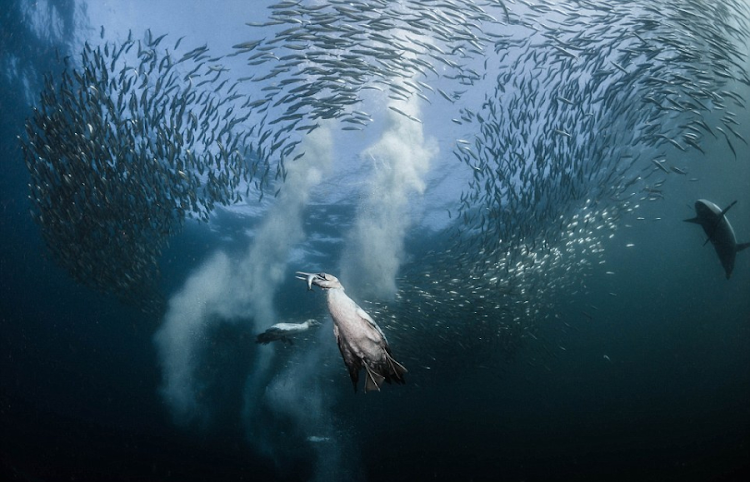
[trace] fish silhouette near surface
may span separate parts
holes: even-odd
[[[746,243],[737,243],[736,237],[733,229],[725,214],[735,205],[737,201],[732,202],[728,207],[723,210],[713,202],[704,199],[700,199],[695,203],[696,217],[684,220],[684,221],[698,224],[702,227],[708,238],[704,244],[710,241],[713,245],[725,271],[727,280],[731,277],[734,267],[736,254],[750,246],[750,242]]]
[[[347,367],[356,393],[360,370],[364,368],[366,372],[365,392],[379,390],[383,382],[403,384],[406,368],[394,359],[384,333],[371,317],[346,294],[343,287],[337,278],[331,274],[296,272],[297,278],[306,281],[309,291],[314,284],[326,292],[327,304],[334,326],[333,330],[343,359]]]

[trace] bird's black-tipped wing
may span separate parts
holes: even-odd
[[[359,372],[362,367],[362,361],[354,354],[344,338],[340,336],[338,328],[334,323],[333,330],[339,349],[352,381],[355,393],[357,392],[357,388],[359,376]]]

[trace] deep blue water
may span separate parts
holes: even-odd
[[[724,204],[739,200],[729,214],[740,241],[750,241],[750,169],[747,146],[734,164],[710,158],[692,171],[705,182],[670,185],[666,198],[621,216],[614,238],[603,240],[605,263],[584,271],[564,289],[556,291],[535,322],[537,339],[526,337],[508,348],[481,336],[483,323],[445,305],[443,317],[400,319],[388,334],[396,357],[410,369],[405,386],[385,386],[381,393],[354,394],[328,325],[292,346],[278,346],[270,368],[255,385],[246,383],[263,348],[253,343],[257,331],[249,320],[216,324],[204,335],[197,378],[202,382],[200,420],[180,424],[159,391],[164,377],[153,337],[163,323],[164,311],[147,312],[77,284],[51,258],[29,213],[27,172],[17,143],[30,109],[18,78],[0,77],[0,149],[3,174],[0,179],[0,461],[2,480],[34,481],[165,480],[433,480],[744,481],[750,467],[750,252],[739,253],[732,280],[726,280],[711,246],[704,246],[699,228],[682,222],[699,196]],[[190,221],[162,255],[159,288],[168,300],[218,248],[237,258],[246,250],[246,219],[226,212],[215,217],[214,230]],[[16,51],[30,69],[43,69],[53,56],[14,13],[15,5],[1,14],[0,55]],[[291,409],[277,412],[272,402],[257,408],[250,424],[245,413],[249,390],[282,398],[285,373],[306,370],[310,362],[325,367],[288,393],[302,407],[320,407],[312,423]],[[306,292],[292,274],[306,266],[290,266],[273,302],[286,317],[322,312],[322,294]],[[406,241],[413,271],[423,252],[443,245],[414,231]],[[310,255],[315,263],[340,258],[340,242]],[[310,435],[326,436],[329,441],[307,443]],[[309,231],[322,228],[312,219]],[[438,332],[437,323],[452,328]]]

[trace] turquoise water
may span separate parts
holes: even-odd
[[[85,42],[111,52],[127,43],[128,31],[144,46],[166,32],[156,53],[176,58],[207,42],[212,58],[184,60],[173,84],[190,93],[184,74],[197,67],[235,79],[278,64],[251,64],[231,46],[259,38],[272,43],[274,55],[316,51],[311,39],[304,50],[277,25],[249,28],[244,22],[265,22],[271,10],[251,11],[240,1],[221,11],[196,3],[193,10],[141,3],[106,7],[65,2],[52,6],[12,1],[3,14],[0,37],[2,177],[0,432],[3,476],[9,480],[744,480],[750,466],[750,252],[739,252],[729,281],[699,226],[681,221],[694,216],[693,202],[704,197],[723,207],[738,201],[726,214],[740,243],[750,241],[750,132],[746,118],[748,52],[728,25],[748,35],[749,9],[743,2],[731,3],[734,18],[710,9],[718,31],[681,36],[674,25],[703,25],[667,1],[659,14],[646,4],[621,17],[595,2],[536,5],[481,6],[494,16],[474,32],[483,54],[471,52],[471,43],[443,58],[463,64],[462,70],[433,57],[412,33],[399,33],[439,71],[415,75],[412,85],[376,76],[394,59],[354,51],[368,62],[349,64],[366,79],[347,98],[310,93],[302,119],[322,125],[310,132],[293,127],[278,136],[296,148],[277,178],[278,157],[259,138],[294,124],[280,110],[252,111],[234,127],[253,148],[241,161],[251,165],[268,153],[269,172],[219,187],[249,193],[224,205],[199,176],[193,189],[211,207],[208,223],[169,210],[173,233],[150,230],[163,213],[156,206],[183,196],[181,180],[153,167],[177,168],[168,157],[140,165],[123,178],[170,195],[136,204],[137,191],[103,187],[113,201],[105,210],[89,196],[68,205],[66,180],[47,181],[24,164],[25,123],[42,102],[45,72],[61,79],[59,58],[70,54],[71,70],[83,70]],[[294,271],[327,271],[340,276],[348,292],[381,326],[395,358],[409,369],[405,385],[384,385],[379,393],[354,393],[335,341],[321,291],[308,292]],[[299,65],[285,66],[277,78],[242,82],[233,91],[257,100],[325,80],[311,76],[299,81]],[[68,162],[66,146],[85,149],[70,135],[48,149],[52,173],[67,169],[83,185],[101,175],[104,164]],[[144,140],[179,142],[161,131],[105,137],[94,124],[100,104],[77,104],[88,116],[93,139],[113,150]],[[719,97],[692,98],[718,48],[735,45],[730,79],[711,70]],[[256,344],[255,337],[275,322],[321,320],[322,324],[288,343]],[[145,248],[115,262],[116,255],[135,246],[155,248],[155,271],[133,269]],[[674,53],[687,44],[696,57],[635,56],[641,41]],[[431,26],[454,25],[429,13],[455,14],[451,7],[415,2],[433,9],[413,13]],[[105,216],[118,228],[104,243],[90,241]],[[239,116],[244,97],[203,115]],[[338,2],[333,32],[358,18]],[[144,286],[113,281],[103,273],[144,275]],[[206,84],[219,100],[231,97],[219,76]],[[342,108],[334,118],[320,117],[310,105]],[[357,85],[344,66],[331,65],[332,76]],[[632,20],[643,40],[616,36]],[[466,146],[488,146],[503,155],[467,154]],[[357,47],[379,46],[374,25]],[[452,44],[435,29],[429,38],[443,51]],[[703,43],[719,31],[729,44]],[[372,1],[367,15],[390,14]],[[221,153],[214,141],[194,147]],[[606,47],[633,60],[623,65]],[[600,76],[598,96],[586,92]],[[707,8],[702,2],[685,2],[685,8]],[[220,165],[245,166],[229,156]]]

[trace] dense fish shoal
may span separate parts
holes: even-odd
[[[741,90],[750,86],[746,46],[750,33],[750,8],[745,2],[645,2],[638,6],[576,1],[559,2],[381,1],[280,2],[268,8],[266,20],[246,23],[259,37],[235,44],[231,53],[213,54],[206,45],[187,49],[188,41],[146,31],[142,39],[107,41],[95,47],[86,43],[76,59],[63,59],[58,73],[48,76],[22,142],[30,179],[31,211],[55,260],[78,282],[131,301],[156,288],[160,254],[188,217],[208,221],[215,206],[249,202],[283,190],[288,165],[306,154],[298,148],[304,138],[325,122],[334,122],[342,132],[367,130],[373,122],[372,94],[386,101],[390,111],[420,126],[424,121],[408,108],[412,100],[444,112],[445,123],[457,131],[452,157],[470,174],[460,196],[448,202],[454,251],[482,279],[488,272],[529,273],[520,267],[552,258],[573,265],[569,235],[604,225],[615,227],[619,214],[633,210],[642,202],[663,200],[663,183],[686,180],[690,160],[704,157],[709,143],[722,143],[739,159],[748,151],[739,120],[747,105]],[[226,64],[242,60],[244,69],[229,69]]]

